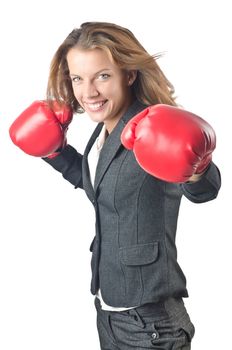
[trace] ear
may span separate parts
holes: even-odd
[[[132,86],[132,85],[134,82],[137,76],[137,70],[132,70],[128,71],[128,86]]]

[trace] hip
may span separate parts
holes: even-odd
[[[192,339],[194,335],[194,326],[191,321],[182,299],[170,298],[162,302],[146,304],[129,310],[118,312],[101,310],[99,301],[96,297],[95,304],[97,311],[98,328],[100,341],[104,343],[101,332],[102,326],[104,329],[104,335],[106,331],[113,344],[120,349],[140,349],[144,348],[151,349],[163,349],[167,350],[172,349],[190,349]]]

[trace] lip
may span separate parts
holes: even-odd
[[[88,111],[95,112],[101,111],[105,105],[108,101],[109,100],[100,100],[102,101],[98,101],[84,102],[85,111],[87,109]]]

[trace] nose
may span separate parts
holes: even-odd
[[[84,98],[88,99],[91,98],[95,97],[99,95],[99,93],[95,85],[91,82],[85,82],[83,88],[83,94]]]

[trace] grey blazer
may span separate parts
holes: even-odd
[[[125,125],[132,117],[146,107],[136,100],[122,118],[104,143],[97,166],[94,187],[91,183],[87,156],[100,132],[103,124],[98,124],[87,145],[83,157],[70,145],[66,146],[59,156],[53,159],[43,158],[76,187],[83,188],[94,207],[96,214],[96,234],[91,245],[92,257],[91,263],[92,271],[91,291],[94,295],[100,287],[103,299],[109,305],[116,307],[129,307],[157,301],[171,296],[176,297],[187,297],[186,279],[177,261],[177,253],[175,241],[178,213],[182,195],[186,196],[190,200],[197,203],[209,201],[216,197],[220,187],[220,173],[216,166],[212,163],[205,174],[198,182],[181,184],[168,183],[158,179],[145,172],[137,163],[132,151],[126,150],[121,143],[120,136]]]

